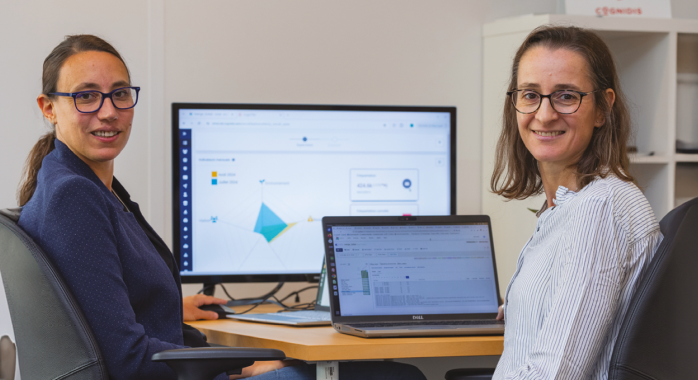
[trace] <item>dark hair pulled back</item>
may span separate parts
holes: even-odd
[[[42,87],[42,94],[52,98],[49,94],[58,91],[57,86],[60,76],[61,69],[67,59],[78,53],[90,51],[104,52],[114,55],[124,64],[130,79],[130,73],[127,66],[118,51],[110,44],[104,40],[94,35],[83,34],[66,36],[64,40],[52,50],[43,62]],[[45,156],[55,149],[55,125],[52,125],[50,132],[42,136],[30,152],[23,169],[22,180],[18,188],[17,197],[19,206],[24,206],[31,198],[37,186],[37,177]]]

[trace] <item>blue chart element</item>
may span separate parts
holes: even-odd
[[[262,203],[261,207],[254,231],[263,235],[267,242],[270,242],[288,228],[288,225],[275,214],[266,204]]]

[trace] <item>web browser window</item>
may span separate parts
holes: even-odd
[[[329,267],[333,275],[333,291],[339,298],[342,316],[354,316],[424,314],[491,313],[497,311],[498,305],[494,268],[488,226],[480,224],[468,225],[400,226],[332,226],[332,234],[335,266]]]
[[[179,181],[180,267],[184,275],[317,273],[323,256],[322,217],[344,215],[447,215],[451,213],[450,116],[449,112],[396,112],[179,109]]]

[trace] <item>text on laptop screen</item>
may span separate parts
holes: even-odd
[[[331,231],[335,259],[330,261],[333,294],[338,297],[342,316],[402,315],[411,314],[445,314],[488,313],[497,312],[498,306],[496,283],[487,223],[467,225],[391,226],[332,226]]]
[[[452,211],[452,157],[451,140],[452,120],[449,112],[411,112],[244,109],[178,109],[178,152],[175,164],[175,235],[182,276],[253,275],[273,275],[318,273],[323,254],[321,218],[328,215],[449,215]]]

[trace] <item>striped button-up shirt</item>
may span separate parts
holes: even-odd
[[[616,337],[641,273],[647,265],[663,238],[651,207],[642,193],[635,185],[611,175],[604,179],[598,178],[577,193],[561,187],[556,191],[555,206],[544,211],[540,216],[534,233],[519,255],[516,271],[506,291],[504,351],[496,369],[494,379],[608,379],[608,367]]]

